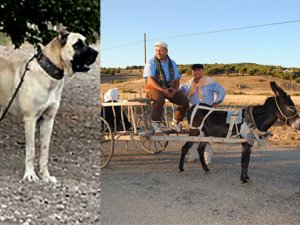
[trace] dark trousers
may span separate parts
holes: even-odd
[[[162,116],[163,109],[165,102],[166,96],[161,92],[155,89],[150,89],[147,94],[149,98],[153,100],[152,115],[152,120],[155,121],[160,121]],[[174,96],[173,98],[167,98],[170,102],[175,104],[178,106],[174,114],[174,119],[177,121],[182,121],[185,115],[185,114],[189,107],[189,101],[185,95],[181,93],[177,92]]]

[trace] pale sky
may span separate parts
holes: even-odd
[[[269,65],[279,65],[285,67],[300,67],[300,1],[296,0],[277,1],[273,0],[193,0],[101,0],[101,67],[123,67],[135,65],[144,65],[144,33],[147,33],[147,60],[154,56],[154,45],[159,40],[167,42],[169,46],[169,56],[178,64],[207,63],[238,63],[245,62]],[[284,22],[297,21],[282,24],[221,32],[210,32]]]

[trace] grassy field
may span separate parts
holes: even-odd
[[[4,45],[8,43],[9,41],[10,43],[10,38],[4,34],[5,33],[0,32],[0,45]]]

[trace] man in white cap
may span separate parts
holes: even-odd
[[[189,106],[189,102],[186,96],[178,91],[181,75],[174,60],[173,62],[168,55],[168,45],[164,42],[157,42],[155,45],[155,57],[150,59],[146,64],[144,68],[143,76],[146,80],[146,93],[149,98],[153,100],[152,115],[153,128],[155,133],[162,133],[160,124],[162,115],[163,107],[165,103],[165,99],[167,99],[178,106],[174,115],[172,123],[173,128],[178,132],[180,132],[181,128],[179,123],[182,121]]]

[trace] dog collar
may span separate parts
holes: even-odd
[[[36,56],[37,60],[37,61],[41,67],[42,67],[45,72],[53,78],[57,80],[61,80],[62,79],[64,75],[64,71],[60,69],[51,62],[42,52],[43,51],[39,51]]]

